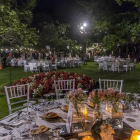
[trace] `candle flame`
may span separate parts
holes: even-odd
[[[88,112],[86,106],[85,107],[85,117],[89,116],[88,115]]]

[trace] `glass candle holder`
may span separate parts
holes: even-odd
[[[139,130],[135,130],[131,132],[133,133],[132,134],[130,140],[140,140],[140,131]]]

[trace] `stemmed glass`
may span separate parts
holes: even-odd
[[[46,103],[46,99],[40,99],[37,101],[41,102],[41,110],[44,114],[45,113]]]
[[[63,132],[63,129],[58,127],[58,128],[53,129],[54,135],[57,137],[53,137],[52,140],[65,140],[62,136],[61,138],[59,134],[62,130]]]
[[[28,101],[28,102],[23,104],[23,106],[27,107],[27,116],[29,113],[29,106],[30,108],[34,103],[35,105],[36,101]],[[31,112],[32,112],[32,108],[31,107]]]
[[[32,126],[32,120],[30,120],[29,123],[28,127],[29,125],[28,129],[29,127],[29,135],[28,140],[34,140],[34,139],[31,134],[32,129],[33,131]]]
[[[130,104],[132,112],[132,115],[135,116],[139,116],[139,109],[138,104],[134,104],[137,103],[135,101],[131,101]]]
[[[20,134],[21,137],[29,135],[28,134],[28,128],[26,127],[27,123],[27,121],[25,121],[23,125],[24,126],[17,129],[17,130]]]
[[[56,94],[54,93],[50,93],[51,99],[52,102],[53,100],[53,96]]]
[[[140,95],[136,93],[132,94],[134,95],[133,98],[134,96],[135,106],[138,102],[138,99],[136,98]]]
[[[52,97],[56,94],[54,93],[50,93],[51,99],[50,104],[49,102],[50,109],[53,109],[56,105],[54,100],[56,100]]]
[[[48,102],[48,97],[50,97],[50,94],[44,94],[44,95],[46,98]]]

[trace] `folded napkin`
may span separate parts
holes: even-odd
[[[11,140],[11,135],[6,135],[8,136],[0,137],[0,140]]]
[[[12,122],[8,124],[11,126],[18,126],[24,123],[24,120],[21,120],[17,122]]]
[[[5,136],[1,137],[3,136],[0,136],[0,140],[11,140],[11,135],[7,135]],[[10,132],[9,131],[1,127],[0,130],[1,135],[2,134]]]

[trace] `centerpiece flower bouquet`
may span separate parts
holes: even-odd
[[[95,106],[91,106],[94,108],[94,112],[96,112],[96,115],[100,116],[101,114],[101,103],[104,99],[104,95],[102,91],[94,90],[89,94],[88,101],[89,99],[89,102],[93,103],[91,104]]]
[[[120,101],[124,98],[124,94],[122,93],[118,93],[120,92],[116,89],[112,88],[108,88],[108,89],[103,91],[104,97],[104,102],[105,100],[107,104],[111,104],[113,109],[113,111],[118,112],[118,110],[120,106]],[[106,109],[108,108],[107,106]]]
[[[84,100],[86,99],[86,95],[84,94],[82,89],[80,88],[79,88],[74,91],[69,91],[69,94],[68,92],[67,96],[71,102],[77,114],[77,116],[80,116],[80,110],[82,106]]]

